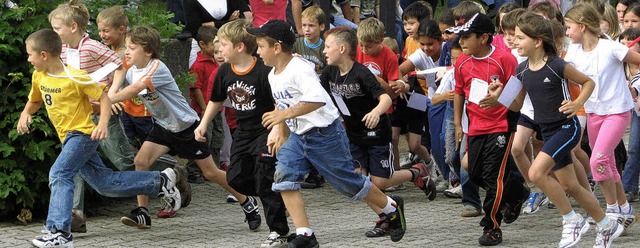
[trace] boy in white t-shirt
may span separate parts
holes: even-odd
[[[294,58],[290,53],[296,37],[290,25],[284,21],[272,20],[257,28],[249,28],[248,32],[257,36],[258,52],[266,65],[275,66],[269,75],[269,80],[276,103],[276,110],[264,114],[262,124],[272,130],[267,143],[271,153],[276,153],[278,160],[272,190],[280,192],[296,228],[296,236],[289,243],[289,247],[314,247],[318,245],[316,238],[309,225],[299,184],[304,180],[304,175],[314,167],[340,192],[354,200],[361,199],[382,209],[387,216],[390,227],[391,241],[398,241],[403,238],[406,228],[404,217],[403,200],[400,196],[387,197],[366,177],[354,171],[353,161],[348,148],[349,144],[345,131],[339,119],[339,114],[330,97],[320,84],[319,79],[312,66],[300,58]],[[283,138],[290,131],[288,139]]]

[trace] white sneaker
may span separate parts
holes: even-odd
[[[409,153],[409,154],[400,157],[400,159],[399,163],[401,168],[411,168],[411,166],[418,163],[422,161],[419,156],[413,153]]]
[[[462,189],[460,183],[458,186],[445,190],[444,193],[445,196],[451,198],[462,198]]]
[[[238,201],[238,199],[234,196],[231,194],[229,194],[226,199],[226,202],[229,203],[237,203]]]
[[[63,232],[58,232],[54,233],[49,233],[45,235],[37,237],[36,238],[32,240],[32,244],[37,247],[70,247],[70,248],[74,247],[73,244],[73,238],[71,234],[70,233],[68,237],[66,237],[61,233]]]
[[[578,243],[582,235],[588,231],[590,225],[581,215],[577,214],[575,218],[568,220],[563,220],[563,228],[561,240],[558,245],[559,248],[563,248],[570,247]]]
[[[262,248],[275,247],[280,247],[284,245],[287,241],[287,235],[280,235],[276,232],[274,231],[269,234],[269,235],[267,239],[262,243],[260,247]]]
[[[530,193],[528,200],[524,208],[523,209],[523,213],[531,214],[535,213],[540,210],[540,207],[547,198],[545,194],[542,192],[537,192],[535,193]]]
[[[614,219],[610,219],[610,223],[607,224],[608,228],[602,228],[596,227],[597,233],[595,244],[593,248],[606,248],[611,247],[611,243],[618,237],[620,236],[623,231],[624,227],[620,224]]]

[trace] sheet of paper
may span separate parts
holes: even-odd
[[[110,62],[112,63],[109,63],[103,67],[97,70],[90,74],[89,75],[92,80],[96,82],[98,82],[109,75],[112,72],[118,68],[120,67],[114,63]]]
[[[479,105],[480,100],[481,100],[487,95],[488,91],[488,83],[480,79],[474,78],[473,78],[471,83],[469,96],[468,97],[468,101]]]
[[[516,77],[512,75],[504,87],[502,92],[498,99],[499,102],[503,105],[508,108],[520,92],[522,90],[523,86],[522,82]]]
[[[350,112],[345,103],[341,95],[339,94],[332,93],[334,99],[341,113],[346,116],[350,116]]]
[[[424,112],[426,111],[427,105],[427,96],[417,93],[412,93],[409,99],[408,105],[407,106],[414,109]]]

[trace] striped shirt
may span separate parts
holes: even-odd
[[[80,63],[80,68],[77,68],[85,71],[90,74],[110,63],[111,61],[117,65],[122,65],[122,61],[119,56],[105,45],[97,41],[92,39],[88,36],[85,36],[81,41],[79,47]],[[61,58],[65,64],[69,64],[67,58],[67,49],[69,49],[68,44],[63,44]],[[101,83],[107,85],[111,84],[113,78],[111,75],[99,81]]]

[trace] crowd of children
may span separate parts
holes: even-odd
[[[143,229],[152,227],[148,196],[162,197],[164,205],[156,214],[160,219],[173,217],[192,200],[189,182],[213,181],[230,193],[227,202],[239,202],[250,230],[255,231],[262,225],[258,197],[270,234],[260,247],[319,247],[307,216],[301,188],[321,186],[326,181],[347,198],[366,202],[378,218],[373,229],[366,232],[365,237],[389,236],[394,243],[402,239],[406,231],[404,197],[383,193],[401,189],[409,181],[422,190],[429,202],[439,193],[462,200],[461,217],[481,216],[479,245],[492,246],[502,243],[502,223],[513,223],[522,213],[535,214],[545,205],[556,208],[563,218],[558,247],[574,247],[591,225],[596,225],[595,247],[610,247],[613,241],[634,225],[638,218],[629,202],[638,201],[640,166],[640,113],[636,99],[640,88],[640,2],[625,0],[612,7],[600,0],[583,0],[567,4],[556,1],[532,1],[527,10],[511,0],[501,6],[489,5],[493,21],[478,2],[462,1],[454,8],[436,12],[427,1],[416,1],[403,8],[396,2],[404,40],[385,38],[385,25],[380,19],[379,1],[353,1],[336,1],[340,15],[330,16],[309,1],[291,0],[294,22],[258,17],[251,23],[244,19],[230,20],[221,26],[201,25],[194,38],[200,50],[190,68],[197,82],[188,89],[190,101],[183,95],[166,65],[160,59],[160,33],[145,26],[130,27],[124,9],[118,5],[102,10],[96,18],[101,43],[88,36],[89,11],[79,0],[70,0],[49,13],[51,28],[36,31],[24,40],[29,61],[33,66],[31,92],[16,127],[20,134],[29,134],[31,117],[43,103],[62,143],[62,151],[49,173],[51,196],[44,232],[31,241],[37,247],[73,247],[73,232],[87,232],[83,193],[84,180],[99,193],[110,197],[137,196],[137,207],[120,219],[123,224]],[[626,128],[630,128],[627,162],[615,161]],[[409,154],[401,158],[399,137],[405,136]],[[598,184],[607,207],[601,208],[594,192]],[[111,67],[113,72],[102,78],[94,78],[92,73]],[[172,156],[191,160],[187,171]],[[576,212],[568,197],[573,198],[587,215]],[[261,7],[285,0],[263,0]],[[589,150],[580,145],[586,132]],[[291,218],[295,230],[291,234],[287,218]],[[480,201],[480,187],[485,191],[484,201]]]

